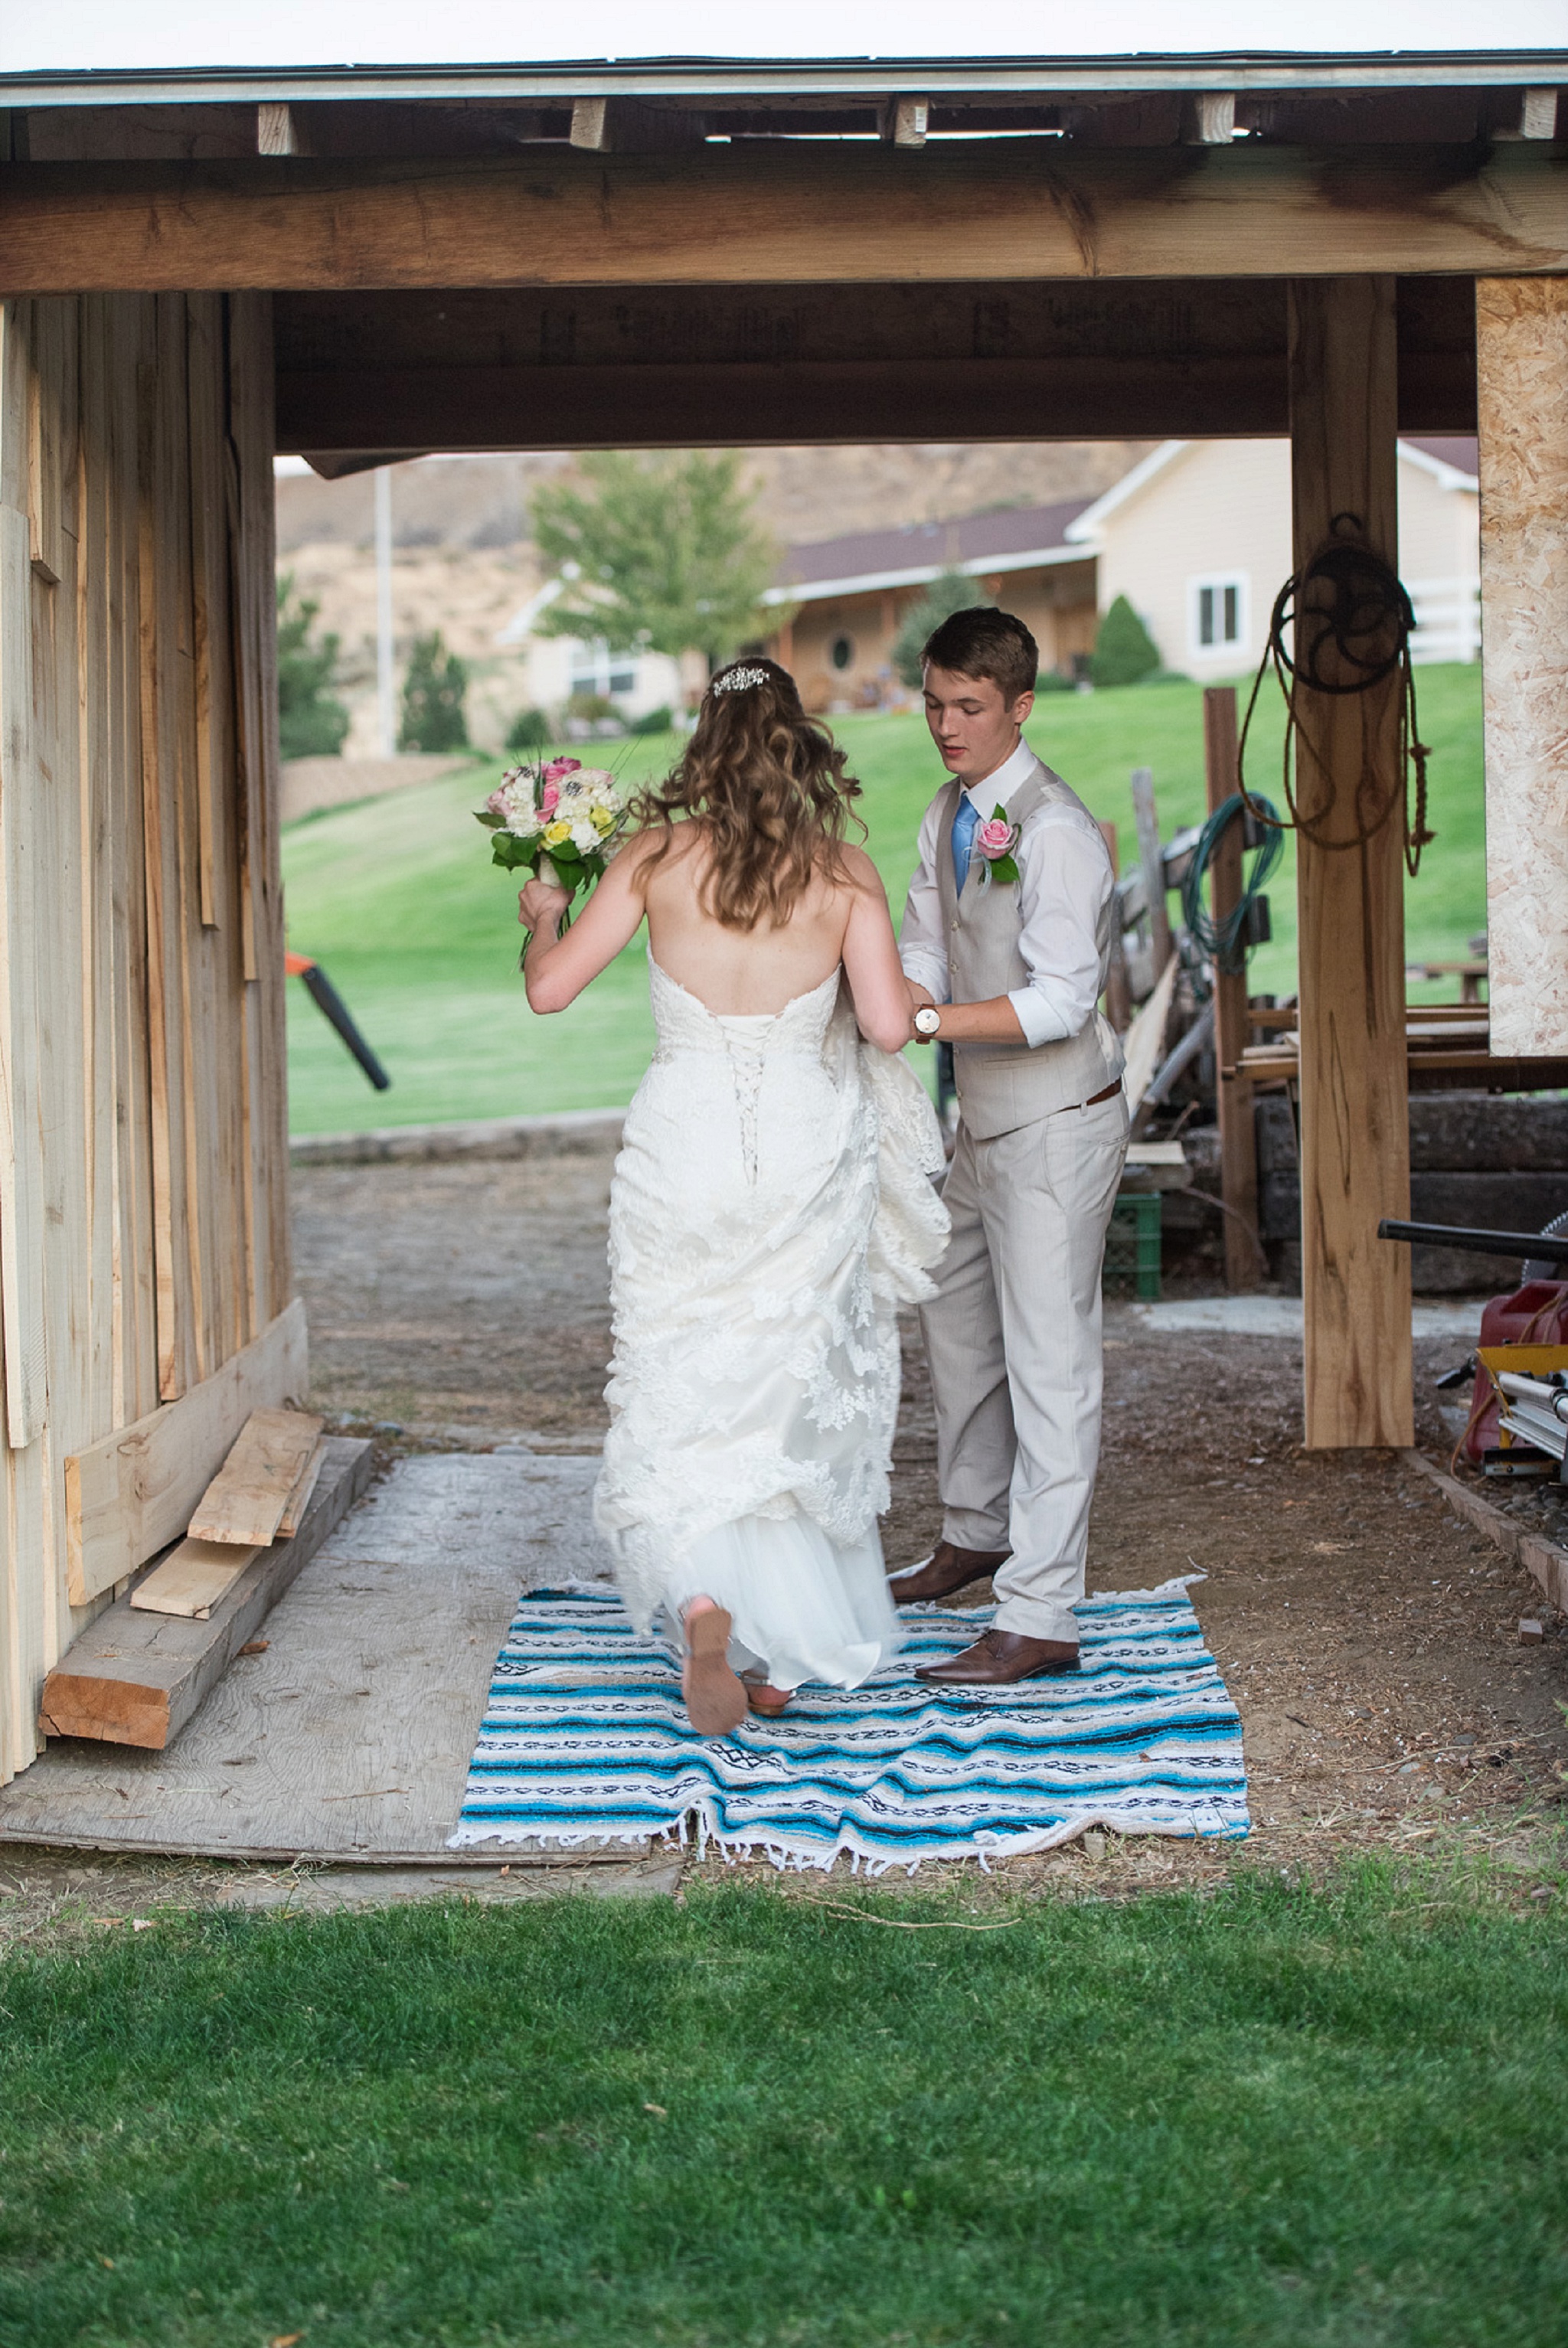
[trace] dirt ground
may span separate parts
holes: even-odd
[[[1090,1835],[1060,1852],[996,1869],[988,1883],[972,1867],[921,1869],[917,1888],[961,1874],[981,1900],[1022,1881],[1091,1899],[1222,1878],[1238,1862],[1318,1874],[1348,1850],[1426,1851],[1485,1861],[1509,1898],[1567,1897],[1568,1627],[1527,1573],[1452,1514],[1435,1488],[1394,1453],[1304,1453],[1299,1443],[1300,1344],[1271,1338],[1150,1332],[1126,1304],[1108,1304],[1106,1437],[1091,1532],[1090,1588],[1138,1588],[1199,1572],[1193,1601],[1243,1720],[1254,1832],[1241,1845]],[[486,1448],[517,1438],[566,1451],[598,1447],[609,1332],[604,1266],[607,1154],[520,1161],[295,1169],[296,1272],[309,1312],[315,1406],[397,1454],[435,1447]],[[13,1890],[12,1927],[84,1905],[126,1915],[139,1901],[294,1897],[274,1873],[242,1888],[232,1870],[91,1860],[71,1865],[0,1852],[0,1910]],[[929,1385],[912,1319],[892,1512],[883,1530],[890,1562],[913,1561],[939,1528]],[[1430,1381],[1464,1350],[1452,1340],[1418,1347],[1418,1430],[1428,1457],[1446,1460],[1449,1441]],[[626,1871],[625,1890],[671,1890],[668,1866]],[[1541,1644],[1520,1643],[1521,1618],[1544,1622]]]
[[[1300,1448],[1301,1347],[1282,1339],[1149,1332],[1125,1305],[1108,1305],[1106,1437],[1091,1535],[1091,1587],[1128,1589],[1201,1571],[1194,1602],[1242,1714],[1257,1826],[1299,1848],[1427,1839],[1457,1824],[1514,1842],[1532,1813],[1552,1826],[1568,1747],[1559,1700],[1568,1701],[1568,1631],[1530,1576],[1451,1514],[1438,1491],[1394,1454],[1307,1454]],[[567,1449],[595,1444],[604,1423],[601,1387],[609,1332],[603,1256],[609,1160],[594,1156],[516,1162],[301,1169],[295,1177],[297,1266],[311,1320],[317,1403],[402,1445],[533,1438]],[[923,1362],[912,1322],[887,1554],[900,1563],[922,1555],[938,1530],[932,1416]],[[1451,1339],[1418,1347],[1418,1434],[1429,1457],[1445,1459],[1449,1442],[1430,1381],[1464,1349]],[[1520,1645],[1523,1617],[1545,1621],[1542,1644]]]

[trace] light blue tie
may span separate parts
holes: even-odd
[[[954,819],[952,832],[952,846],[956,893],[962,895],[970,866],[974,839],[981,820],[979,810],[966,794],[962,794]]]

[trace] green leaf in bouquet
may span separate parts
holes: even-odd
[[[492,861],[503,870],[513,870],[524,866],[532,867],[539,852],[537,843],[523,840],[513,834],[502,830],[492,836]]]
[[[492,831],[501,829],[504,824],[504,818],[488,808],[475,812],[475,819],[487,829]]]

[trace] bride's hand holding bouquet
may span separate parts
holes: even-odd
[[[533,876],[520,894],[520,919],[530,931],[569,914],[573,897],[592,888],[606,869],[627,819],[627,808],[613,776],[605,770],[583,767],[575,758],[561,757],[510,769],[476,819],[491,834],[493,863],[511,871],[524,868]]]

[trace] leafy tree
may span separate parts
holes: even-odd
[[[921,656],[924,644],[941,623],[957,611],[992,605],[995,599],[983,595],[975,578],[952,569],[941,572],[928,586],[923,596],[908,609],[897,629],[891,655],[894,670],[905,685],[917,690],[923,682]]]
[[[758,605],[775,562],[775,549],[754,518],[751,497],[740,485],[738,456],[731,453],[645,456],[603,451],[580,459],[587,488],[549,483],[534,495],[533,534],[541,553],[566,583],[564,592],[540,614],[535,626],[543,633],[603,641],[612,651],[654,650],[676,657],[695,650],[715,668],[758,629]]]
[[[351,722],[346,706],[329,691],[336,670],[340,639],[329,632],[312,642],[313,630],[319,605],[315,600],[296,597],[294,576],[290,574],[277,580],[277,681],[281,757],[286,759],[313,756],[339,756]]]
[[[1161,669],[1160,654],[1144,625],[1124,594],[1118,596],[1100,620],[1090,664],[1090,676],[1097,688],[1135,684]]]
[[[415,638],[403,688],[399,747],[402,750],[440,752],[469,747],[465,706],[468,678],[466,665],[457,654],[448,654],[439,631]]]

